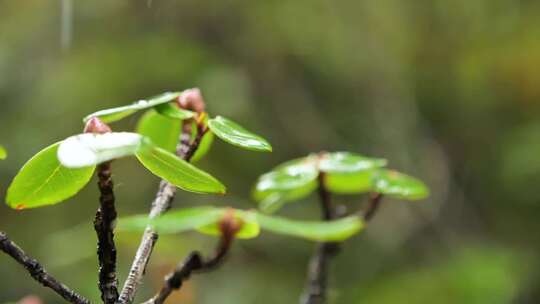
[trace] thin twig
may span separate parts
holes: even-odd
[[[339,245],[336,243],[321,243],[317,245],[316,250],[309,263],[306,287],[303,295],[301,298],[300,303],[305,304],[321,304],[326,302],[326,294],[328,275],[328,267],[330,258],[336,255],[339,250]],[[326,221],[332,220],[335,216],[331,201],[330,194],[325,185],[326,173],[320,172],[318,179],[319,185],[318,190],[321,206],[323,219]]]
[[[142,304],[162,304],[174,290],[179,290],[183,284],[183,282],[189,279],[192,273],[198,273],[212,270],[219,266],[224,260],[229,250],[234,239],[234,236],[223,234],[215,253],[212,257],[207,260],[204,260],[200,253],[196,251],[191,252],[185,260],[177,266],[173,272],[166,276],[162,289],[151,299]]]
[[[136,293],[143,277],[154,247],[158,237],[157,232],[149,225],[144,233],[122,291],[118,300],[118,304],[128,304],[133,302]],[[199,145],[202,138],[202,132],[198,132],[196,139],[191,143],[192,125],[193,119],[188,120],[184,120],[179,142],[177,146],[176,153],[179,157],[189,162],[191,158],[195,153]],[[170,209],[177,190],[175,186],[163,180],[162,180],[159,187],[155,200],[154,200],[149,214],[149,218],[156,218]],[[195,111],[200,115],[204,111],[205,105],[203,98],[198,89],[190,89],[184,91],[178,99],[178,105],[182,108]],[[198,122],[198,129],[201,128],[202,121]]]
[[[98,185],[100,192],[100,207],[95,215],[94,226],[98,239],[98,245],[97,249],[99,264],[99,288],[101,292],[101,298],[105,304],[114,304],[118,298],[118,281],[116,273],[116,258],[117,252],[114,240],[114,227],[117,216],[117,212],[115,206],[115,198],[113,190],[113,184],[111,176],[111,163],[107,162],[99,165],[97,169],[98,181]]]
[[[141,241],[122,291],[118,300],[120,304],[132,303],[147,266],[156,242],[158,238],[158,234],[152,227],[148,226],[144,232]],[[177,190],[175,186],[162,179],[160,183],[158,192],[150,210],[149,218],[156,218],[170,209]],[[177,155],[186,160],[186,153],[190,150],[191,124],[185,122],[179,145],[177,147]]]
[[[382,199],[383,195],[380,193],[372,193],[369,200],[368,205],[363,217],[366,222],[370,221],[375,215],[379,209]]]
[[[38,261],[28,256],[19,246],[9,239],[5,232],[0,232],[0,249],[14,259],[25,268],[34,279],[44,286],[50,288],[67,301],[76,304],[88,304],[91,302],[65,285],[60,282],[47,272]]]

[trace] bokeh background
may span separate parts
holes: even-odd
[[[201,87],[211,113],[226,115],[269,139],[275,147],[272,155],[244,151],[217,141],[200,166],[228,184],[230,195],[223,197],[179,193],[174,206],[211,205],[253,208],[249,190],[258,176],[281,162],[315,151],[348,150],[389,159],[391,167],[425,179],[433,195],[423,202],[388,201],[365,232],[345,243],[341,254],[332,265],[330,303],[364,304],[423,303],[499,304],[540,302],[540,59],[540,2],[535,0],[376,0],[165,1],[161,0],[76,1],[0,0],[0,143],[9,150],[9,159],[0,163],[0,194],[2,198],[14,174],[33,154],[49,144],[82,130],[81,117],[99,109],[117,106],[170,90]],[[233,303],[237,304],[296,303],[304,284],[306,265],[315,244],[264,233],[258,240],[237,242],[225,266],[212,273],[193,277],[181,292],[175,293],[168,303]],[[91,222],[97,206],[97,192],[93,182],[75,198],[56,206],[18,212],[0,205],[0,229],[7,233],[54,274],[91,299],[98,300],[94,233]],[[114,177],[120,215],[147,213],[159,181],[131,159],[114,162]],[[196,234],[160,238],[138,299],[142,302],[160,287],[164,275],[193,248],[210,253],[216,240]],[[38,285],[12,259],[0,254],[0,302],[14,301],[33,293],[48,303],[62,303],[56,295]],[[120,279],[122,284],[139,240],[139,234],[118,234]],[[280,214],[301,219],[318,218],[316,197],[284,207]],[[344,196],[335,200],[353,210],[362,207],[366,197]],[[113,125],[116,130],[132,130],[138,117]]]

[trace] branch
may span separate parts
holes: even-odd
[[[377,212],[379,208],[382,201],[383,195],[380,193],[372,193],[369,200],[368,205],[363,217],[366,222],[370,221],[375,215]]]
[[[99,288],[101,292],[101,298],[105,304],[114,304],[118,298],[118,281],[116,273],[116,248],[114,240],[114,227],[117,216],[115,205],[115,199],[113,189],[113,184],[111,176],[111,164],[108,162],[99,165],[97,170],[98,180],[98,185],[100,192],[100,207],[97,211],[94,222],[94,227],[97,234],[98,242],[97,252],[99,263]]]
[[[219,266],[224,260],[229,250],[234,239],[234,234],[222,234],[220,241],[215,253],[212,257],[205,261],[199,252],[195,251],[191,252],[185,260],[180,264],[176,268],[173,272],[166,276],[162,289],[151,299],[142,304],[162,304],[174,290],[179,290],[183,284],[183,282],[189,279],[192,273],[198,273],[212,270]]]
[[[122,291],[118,300],[118,304],[128,304],[133,302],[136,293],[143,277],[154,247],[158,237],[157,233],[149,224],[144,233]],[[204,134],[202,132],[198,132],[197,136],[191,144],[192,125],[193,119],[183,121],[182,132],[177,146],[176,153],[179,157],[189,162],[196,151]],[[150,219],[158,217],[170,209],[176,193],[177,189],[174,185],[162,180],[149,214]],[[193,110],[200,114],[204,111],[205,105],[204,101],[198,89],[190,89],[184,91],[177,101],[178,105],[182,108],[186,109]],[[198,130],[202,130],[202,121],[197,121]]]
[[[10,240],[4,232],[0,232],[0,249],[14,259],[25,268],[34,279],[44,286],[50,288],[67,301],[76,304],[88,304],[91,302],[77,293],[61,283],[49,274],[38,261],[30,257],[16,244]]]
[[[300,301],[303,304],[321,304],[326,302],[326,295],[328,271],[328,266],[330,258],[336,255],[339,251],[339,247],[337,243],[320,243],[310,261],[308,272],[308,277],[306,287],[303,295]],[[320,172],[318,179],[319,184],[318,191],[320,199],[323,218],[326,221],[332,220],[335,216],[331,201],[330,194],[325,185],[325,180],[326,176],[324,172]]]

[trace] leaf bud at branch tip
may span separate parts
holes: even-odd
[[[84,133],[93,133],[100,134],[111,133],[112,131],[110,127],[105,123],[97,117],[92,117],[86,124],[84,129]]]
[[[230,239],[234,238],[237,232],[241,229],[243,225],[243,221],[235,216],[235,210],[231,208],[229,208],[225,213],[223,217],[220,221],[219,224],[219,229],[224,237]]]
[[[183,91],[177,99],[177,103],[180,108],[194,111],[200,113],[205,111],[205,103],[201,93],[200,89],[196,88],[191,88],[193,89],[188,89]]]

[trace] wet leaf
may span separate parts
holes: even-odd
[[[213,193],[224,194],[226,190],[225,186],[216,179],[207,173],[199,169],[169,152],[158,147],[152,147],[148,149],[142,149],[137,153],[137,157],[146,168],[154,174],[182,189],[187,191],[199,193]]]
[[[372,184],[372,191],[401,199],[412,200],[418,200],[426,198],[429,194],[429,190],[423,182],[417,179],[399,172],[391,170],[380,170],[373,175],[371,180]]]
[[[117,121],[131,115],[140,110],[152,108],[159,105],[170,102],[177,98],[182,93],[178,92],[167,92],[162,94],[152,97],[146,100],[140,100],[135,102],[130,105],[107,109],[98,111],[87,116],[83,119],[85,123],[86,122],[93,117],[99,117],[102,121],[107,123]]]
[[[337,152],[333,153],[327,153],[320,155],[319,166],[320,171],[328,173],[350,174],[359,172],[370,169],[384,167],[388,162],[384,159],[372,158],[349,152]]]
[[[208,125],[212,132],[221,139],[233,145],[250,150],[258,151],[271,152],[273,147],[263,138],[248,131],[236,123],[226,118],[219,116],[209,120]]]
[[[277,211],[284,203],[297,200],[307,196],[313,192],[317,187],[317,181],[318,171],[316,165],[317,160],[315,156],[310,156],[298,159],[287,162],[277,167],[272,171],[261,176],[258,181],[253,192],[254,199],[259,202],[259,206],[264,212],[271,213]]]
[[[46,148],[38,153],[26,163],[15,177],[8,190],[6,200],[8,205],[12,208],[18,209],[33,208],[59,203],[73,196],[77,193],[88,183],[92,176],[95,168],[94,166],[87,167],[79,169],[70,169],[61,165],[57,157],[57,153],[60,143],[56,143]]]

